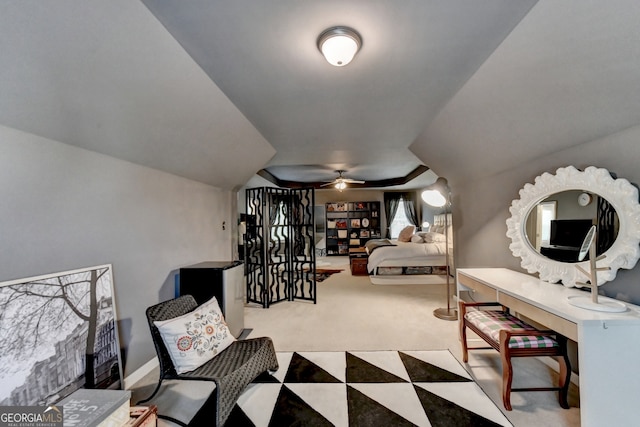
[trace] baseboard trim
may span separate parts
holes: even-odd
[[[128,376],[124,378],[124,389],[127,390],[131,389],[135,384],[141,380],[159,366],[159,363],[157,357],[153,358],[132,373]]]

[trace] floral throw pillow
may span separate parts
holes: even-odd
[[[193,311],[182,316],[167,320],[154,322],[160,333],[178,374],[194,370],[211,359],[234,342],[235,338],[230,332],[226,324],[221,310],[215,297],[197,308]]]

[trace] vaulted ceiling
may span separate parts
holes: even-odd
[[[242,0],[109,0],[26,0],[0,2],[0,124],[231,190],[247,184],[261,168],[283,181],[310,182],[331,181],[339,168],[349,178],[386,182],[426,166],[432,170],[396,188],[418,188],[434,180],[436,174],[460,182],[510,169],[535,158],[599,138],[640,124],[640,3],[634,0],[564,0],[480,0],[386,0],[264,1]],[[315,45],[319,34],[328,27],[345,24],[360,31],[364,45],[352,63],[339,69],[326,63]]]

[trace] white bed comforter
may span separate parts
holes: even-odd
[[[398,260],[415,258],[439,256],[445,255],[446,251],[446,243],[423,243],[401,242],[394,240],[390,241],[398,246],[387,246],[379,247],[369,254],[368,263],[368,271],[373,271],[383,262],[387,260]]]

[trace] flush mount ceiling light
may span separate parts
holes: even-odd
[[[362,40],[359,34],[354,30],[347,27],[339,26],[326,29],[319,37],[317,43],[319,49],[327,61],[332,65],[340,67],[349,64],[355,55],[360,49],[362,45]]]

